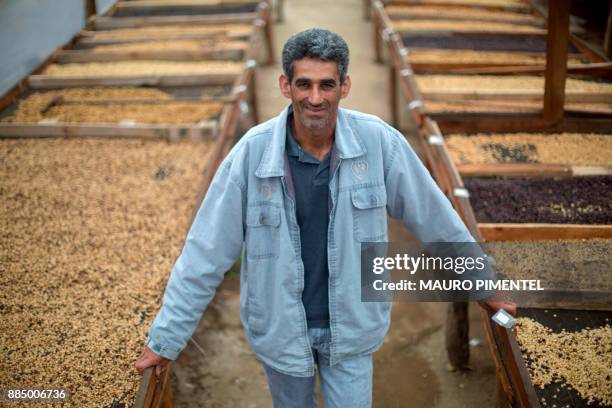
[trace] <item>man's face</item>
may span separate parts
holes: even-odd
[[[308,58],[304,58],[293,63],[293,78],[291,84],[284,74],[280,76],[279,81],[282,94],[292,100],[294,113],[303,127],[312,130],[323,129],[335,123],[337,111],[340,100],[348,95],[350,88],[350,79],[347,75],[343,84],[340,84],[340,78],[336,63]]]

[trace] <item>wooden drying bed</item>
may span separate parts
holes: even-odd
[[[117,95],[91,100],[91,95],[81,96],[81,100],[55,100],[41,110],[51,109],[58,105],[73,105],[85,103],[99,107],[111,104],[123,106],[136,103],[149,104],[153,107],[162,106],[170,99],[182,99],[181,103],[209,104],[211,98],[203,98],[199,95],[197,101],[185,101],[183,94],[193,93],[194,87],[189,85],[193,83],[203,84],[222,83],[229,86],[230,93],[224,93],[225,96],[213,96],[212,99],[223,104],[221,115],[217,121],[182,125],[145,125],[129,123],[119,124],[69,124],[57,123],[35,124],[22,124],[4,123],[0,124],[0,134],[4,136],[19,137],[59,135],[68,136],[104,136],[135,137],[148,139],[159,138],[174,140],[184,137],[200,139],[205,135],[218,137],[211,149],[203,180],[198,190],[197,199],[193,211],[198,208],[216,169],[225,155],[235,135],[241,110],[240,105],[246,98],[253,109],[254,118],[256,114],[252,86],[256,58],[260,47],[259,32],[269,19],[268,6],[258,8],[257,14],[250,13],[238,19],[233,16],[226,22],[253,22],[253,32],[245,49],[234,56],[245,61],[244,65],[237,71],[220,80],[212,80],[203,73],[195,80],[185,80],[185,75],[154,75],[133,77],[128,80],[115,82],[102,77],[98,82],[108,86],[116,82],[125,88],[131,83],[162,86],[170,84],[179,87],[163,89],[177,94],[168,98],[157,95],[138,96],[129,100],[117,100]],[[159,380],[152,370],[148,370],[143,378],[136,396],[136,406],[171,406],[171,390],[167,384],[168,369]],[[0,99],[0,109],[4,109],[16,101],[18,96],[32,88],[26,79]],[[137,350],[132,350],[122,358],[128,365],[124,373],[132,373],[132,366]],[[53,62],[59,60],[53,55],[34,72],[39,75]],[[121,398],[131,398],[131,394],[117,395],[113,401],[100,402],[100,405],[107,405],[114,402],[121,403]],[[49,86],[42,77],[34,77],[33,82],[43,86]],[[78,40],[78,36],[63,48],[62,52],[74,47]],[[116,21],[111,17],[104,17],[101,21],[112,24]],[[127,22],[123,19],[122,24],[144,24],[143,20]],[[161,178],[174,171],[171,169],[158,173]],[[210,23],[209,18],[202,18],[198,23]],[[74,82],[68,82],[67,86],[79,86]],[[155,17],[162,20],[166,17]]]
[[[498,223],[555,223],[564,225],[571,224],[612,225],[612,176],[577,176],[560,178],[540,177],[503,177],[487,178],[471,177],[463,180],[469,192],[471,204],[478,221]]]
[[[498,11],[521,12],[526,13],[530,11],[528,7],[522,0],[460,0],[387,0],[382,2],[387,5],[404,5],[427,6],[450,7],[460,7]]]
[[[235,62],[214,61],[206,62],[201,61],[176,63],[169,61],[121,61],[117,62],[79,63],[61,65],[53,64],[40,74],[30,76],[28,80],[30,87],[34,89],[44,89],[91,86],[144,86],[171,87],[232,84],[243,68],[242,64]]]
[[[513,23],[497,22],[467,21],[448,21],[435,19],[429,20],[419,20],[401,21],[397,20],[392,22],[392,27],[403,35],[407,36],[420,33],[441,33],[450,32],[480,34],[500,34],[512,36],[535,35],[545,35],[547,30],[530,25],[522,25]]]
[[[113,90],[105,88],[106,95],[92,97],[92,88],[79,95],[75,95],[75,89],[65,90],[68,94],[72,93],[72,97],[52,97],[37,113],[43,113],[61,105],[72,106],[78,106],[85,104],[97,107],[103,107],[111,105],[127,106],[131,104],[147,104],[153,108],[178,100],[185,104],[204,104],[217,101],[223,105],[219,119],[213,123],[207,122],[185,125],[143,125],[130,123],[116,124],[80,124],[50,123],[36,124],[0,123],[0,137],[22,137],[59,135],[66,136],[104,136],[135,137],[149,139],[158,138],[173,140],[188,136],[201,140],[203,135],[208,134],[215,136],[216,140],[208,151],[208,157],[203,179],[198,189],[197,197],[191,218],[192,219],[204,196],[212,179],[214,173],[229,149],[235,137],[241,112],[240,106],[246,99],[254,110],[252,115],[256,118],[257,114],[252,90],[253,86],[255,62],[260,48],[259,32],[269,19],[269,6],[266,4],[259,7],[256,14],[251,13],[240,18],[240,22],[253,22],[253,32],[250,36],[248,45],[240,58],[245,61],[238,72],[233,72],[232,76],[221,82],[227,85],[229,93],[223,91],[219,95],[219,89],[215,88],[213,96],[203,98],[202,95],[197,95],[198,100],[189,99],[184,96],[194,92],[194,87],[184,85],[190,85],[189,81],[180,82],[178,77],[158,75],[148,77],[141,81],[132,81],[140,84],[161,86],[169,84],[181,86],[162,89],[171,95],[161,95],[162,91],[150,88],[138,90],[140,94],[128,96],[112,95]],[[83,381],[96,381],[101,384],[118,385],[113,390],[121,393],[116,395],[96,387],[92,392],[87,391],[88,387],[84,387],[86,392],[82,395],[84,401],[81,405],[91,404],[91,401],[99,401],[95,404],[106,406],[121,404],[125,402],[130,405],[135,401],[136,407],[148,407],[171,406],[172,402],[171,390],[168,384],[168,376],[169,370],[165,370],[160,379],[150,368],[142,379],[138,392],[133,388],[134,383],[123,381],[125,376],[134,377],[133,362],[140,348],[144,333],[141,333],[140,338],[136,343],[135,349],[130,342],[129,349],[121,350],[121,356],[115,356],[108,361],[114,361],[118,359],[125,363],[123,368],[120,364],[115,364],[115,368],[122,371],[114,376],[111,370],[102,371],[103,380],[97,379],[98,372],[94,367]],[[8,106],[10,113],[1,112],[5,119],[15,112],[10,106],[15,103],[20,95],[32,92],[27,77],[0,99],[0,110],[5,110]],[[149,175],[155,180],[163,180],[177,176],[172,174],[177,170],[172,167],[172,159],[163,161],[171,167],[161,167]],[[41,143],[76,143],[103,144],[109,142],[85,140],[74,141],[60,140],[50,140]],[[57,61],[56,55],[52,55],[39,67],[35,70],[34,74],[40,74],[51,64]],[[138,319],[142,327],[144,323],[149,324],[154,311],[147,308]],[[153,299],[161,294],[159,288],[163,287],[165,279],[155,281],[157,287],[148,298]],[[74,47],[80,37],[76,36],[61,51],[66,51]],[[27,140],[18,141],[4,141],[4,143],[33,143],[35,147],[41,141]],[[112,348],[108,348],[97,358],[98,362],[108,360],[103,353],[116,352]],[[135,298],[137,310],[145,307],[145,303],[139,298]],[[206,84],[220,81],[208,81],[202,76],[197,83]],[[123,88],[119,91],[124,92],[131,81],[125,81],[120,83]],[[173,151],[167,144],[162,143],[167,149],[162,148],[163,153],[169,153]],[[102,17],[100,20],[111,24],[113,17]],[[168,194],[157,194],[156,197],[164,196],[176,199],[176,195]],[[107,335],[98,335],[94,340],[109,339]],[[174,149],[184,149],[190,145],[178,144]],[[32,198],[31,194],[17,195],[13,199],[21,197]],[[157,265],[162,267],[169,271],[169,267],[163,263],[158,262]],[[141,143],[123,140],[112,143]],[[106,302],[115,298],[111,291]],[[236,22],[236,16],[232,16],[227,22]],[[180,160],[179,167],[183,166],[188,160]],[[71,369],[67,368],[62,371],[71,375]],[[114,82],[100,81],[107,86]],[[40,86],[41,78],[35,76],[33,83],[38,79]],[[59,364],[48,364],[54,366],[62,367],[63,362]],[[198,22],[211,23],[207,19],[203,19]],[[17,372],[12,369],[7,369],[2,372]],[[181,232],[172,236],[180,239]],[[94,306],[92,310],[106,310]],[[44,373],[49,370],[41,369],[38,373]],[[266,33],[269,38],[271,32],[267,28]],[[138,204],[146,204],[144,200],[139,200]],[[139,251],[127,251],[134,255]],[[196,146],[204,147],[207,145],[201,143]],[[54,157],[47,152],[46,158]],[[94,23],[90,23],[88,28],[93,28]],[[106,200],[101,200],[105,203],[114,204]],[[130,172],[121,172],[121,174],[133,174]],[[6,358],[4,364],[11,364]],[[120,290],[117,294],[125,297]],[[3,332],[8,334],[11,332],[3,329]],[[99,176],[111,177],[111,174]],[[170,260],[174,258],[170,256],[165,260]],[[76,86],[73,82],[68,86]],[[190,147],[190,151],[192,154],[194,149]],[[127,159],[123,164],[131,162]],[[150,161],[145,165],[153,165]],[[103,156],[97,155],[97,160]],[[47,233],[45,238],[51,238]],[[127,346],[122,342],[122,348]],[[90,334],[96,336],[95,331]],[[189,202],[184,200],[178,200],[182,202]],[[17,298],[12,300],[20,302]],[[128,24],[134,23],[133,19]],[[55,171],[48,174],[56,174]],[[78,184],[88,185],[92,183]],[[11,209],[5,206],[7,211]],[[191,222],[185,223],[185,227]],[[54,351],[51,355],[57,355]],[[166,17],[155,17],[162,19]],[[65,250],[60,252],[66,254]],[[82,206],[81,211],[86,207]],[[121,239],[115,242],[120,243]],[[45,381],[50,384],[53,382]]]
[[[426,101],[425,107],[432,118],[436,119],[442,128],[446,131],[446,120],[461,121],[463,114],[481,113],[504,114],[508,116],[515,112],[538,113],[541,108],[544,97],[544,81],[542,77],[524,75],[514,76],[467,75],[420,75],[415,78]],[[565,90],[566,110],[586,114],[598,115],[604,118],[612,115],[612,84],[606,83],[573,79],[568,79]]]
[[[151,25],[162,26],[200,24],[213,25],[247,23],[252,23],[262,29],[268,51],[268,62],[273,62],[275,54],[273,48],[273,36],[271,24],[271,12],[269,2],[263,1],[216,2],[218,3],[191,1],[160,1],[154,0],[149,2],[141,1],[135,2],[121,1],[114,5],[105,16],[97,16],[92,19],[88,28],[97,30],[112,29],[122,29],[144,27]]]
[[[387,14],[391,20],[422,20],[435,19],[461,21],[472,21],[493,22],[512,23],[537,27],[544,27],[542,20],[532,15],[524,13],[508,11],[501,13],[497,10],[491,10],[480,8],[461,6],[448,6],[442,7],[434,5],[400,5],[392,3],[385,8]]]
[[[612,175],[612,139],[608,135],[586,134],[539,134],[517,133],[515,134],[505,134],[447,135],[445,139],[449,152],[459,171],[464,176],[496,176],[560,177],[596,175]]]
[[[212,4],[206,1],[188,0],[175,1],[159,0],[152,0],[150,1],[119,1],[113,8],[110,14],[115,17],[138,17],[149,16],[172,15],[178,16],[203,15],[228,15],[247,13],[251,13],[256,10],[258,3],[254,1],[236,2],[227,2]]]
[[[546,56],[542,53],[530,52],[484,51],[422,48],[411,48],[406,57],[408,62],[416,73],[428,73],[465,74],[474,73],[496,75],[510,75],[519,73],[530,74],[539,74],[544,72]],[[611,63],[585,63],[580,54],[571,54],[568,60],[568,72],[575,74],[587,74],[605,77],[610,75]]]
[[[182,63],[168,61],[180,50],[171,48],[159,51],[148,50],[141,54],[154,57],[165,52],[165,60],[130,60],[133,51],[121,51],[109,62],[95,57],[93,62],[87,62],[96,51],[75,51],[71,50],[83,36],[78,34],[71,44],[56,52],[29,77],[0,99],[0,110],[9,109],[1,114],[4,118],[0,125],[0,137],[51,137],[55,136],[74,137],[88,136],[97,137],[120,137],[169,140],[215,138],[224,132],[222,126],[227,123],[226,117],[233,116],[232,110],[239,109],[236,101],[246,96],[253,117],[257,122],[257,110],[253,85],[253,72],[262,42],[262,28],[269,19],[269,6],[263,2],[257,9],[256,17],[250,25],[241,24],[241,28],[250,27],[251,32],[246,42],[242,42],[238,48],[214,51],[231,56],[234,60],[222,60],[202,61],[199,57],[206,57],[209,51],[189,51]],[[30,112],[38,119],[11,118],[19,95],[31,90],[51,90],[65,88],[58,96],[37,111]],[[100,87],[112,91],[113,87],[120,87],[127,92],[134,89],[158,91],[155,96],[136,97],[131,100],[116,96],[88,98],[64,98],[61,93],[70,93],[72,88],[83,88],[94,90]],[[208,39],[211,45],[228,43],[228,38]],[[159,98],[162,90],[177,95]],[[79,63],[67,63],[71,58],[80,59]],[[220,95],[214,88],[226,88]],[[213,89],[214,93],[209,96],[207,89]],[[193,95],[198,89],[202,90],[199,94]],[[45,94],[36,92],[33,96]]]
[[[3,159],[1,201],[3,262],[1,303],[2,307],[0,381],[4,384],[43,384],[70,389],[70,406],[132,406],[140,379],[133,366],[150,325],[161,302],[161,294],[174,260],[180,253],[184,231],[188,227],[193,204],[206,164],[213,162],[213,144],[209,142],[188,142],[170,145],[164,141],[114,140],[21,139],[17,140],[0,140],[0,149]]]
[[[498,372],[505,372],[510,374],[506,380],[498,376],[497,392],[499,404],[505,404],[524,407],[534,407],[560,405],[561,401],[571,401],[570,406],[587,406],[586,401],[570,387],[564,387],[557,392],[558,383],[552,387],[536,388],[527,369],[527,362],[523,355],[513,330],[505,328],[493,323],[490,312],[481,309],[490,349],[498,366]],[[612,303],[585,303],[575,304],[560,302],[556,302],[547,309],[543,309],[547,305],[539,305],[536,309],[531,309],[519,307],[517,315],[529,317],[551,324],[551,318],[557,320],[552,325],[556,331],[562,328],[572,331],[579,330],[587,325],[591,328],[609,325]],[[606,310],[601,312],[596,312],[592,310]],[[603,320],[598,318],[603,314]]]
[[[243,59],[248,46],[248,42],[227,40],[218,41],[206,39],[202,40],[145,41],[118,45],[95,47],[89,50],[61,50],[56,53],[57,63],[63,64],[70,63],[123,61],[127,60],[186,61],[215,60],[239,60]]]
[[[551,130],[581,132],[596,131],[602,133],[612,131],[612,110],[609,106],[609,97],[599,90],[576,89],[568,91],[567,97],[569,101],[566,114],[558,119],[558,107],[555,107],[555,121],[551,124],[550,114],[536,105],[538,100],[551,104],[558,99],[558,87],[551,87],[552,91],[540,90],[544,87],[542,82],[534,88],[518,91],[511,89],[492,89],[473,92],[471,88],[463,90],[453,89],[428,90],[429,95],[423,95],[416,83],[420,79],[415,76],[416,70],[410,62],[410,51],[405,45],[405,40],[393,27],[393,23],[378,2],[374,2],[374,42],[378,49],[383,41],[388,45],[388,55],[392,63],[390,69],[390,99],[394,125],[399,126],[398,99],[397,88],[400,87],[408,102],[408,109],[416,123],[420,123],[422,115],[428,113],[434,118],[445,132],[460,132],[468,130],[482,132],[513,132],[521,130],[536,131]],[[448,62],[446,66],[453,72],[469,73],[472,69],[479,73],[491,73],[510,74],[512,70],[518,68],[531,73],[542,72],[546,69],[542,65],[521,67],[507,62],[499,66],[489,65],[471,66],[469,62],[462,66],[461,63]],[[596,73],[601,76],[609,76],[612,72],[612,64],[595,62],[591,64],[570,65],[570,71]],[[454,97],[458,101],[454,106],[434,106],[435,99],[448,101],[449,97]],[[504,82],[504,77],[496,76],[496,82]],[[487,110],[486,114],[469,112],[472,110],[480,111]],[[477,39],[480,44],[491,35]],[[515,52],[507,53],[511,59],[517,56]],[[481,107],[498,105],[496,110]],[[479,104],[479,100],[487,100],[488,104]],[[458,78],[460,83],[466,81],[466,77]],[[427,63],[425,69],[431,68],[432,64]],[[531,59],[537,54],[527,54]],[[444,49],[442,53],[454,53]],[[584,55],[580,58],[590,58],[590,55]],[[502,41],[500,45],[505,47],[506,43]],[[383,55],[379,52],[379,58]]]
[[[186,138],[194,140],[205,138],[217,138],[222,131],[223,117],[229,115],[228,108],[233,108],[240,95],[249,90],[241,85],[243,75],[238,77],[232,91],[222,96],[175,97],[170,94],[159,92],[160,95],[119,99],[116,94],[106,98],[69,98],[70,91],[79,91],[83,88],[71,88],[46,92],[38,92],[22,100],[17,108],[0,122],[0,137],[109,137],[120,137],[169,140],[176,141]],[[140,91],[144,88],[107,88],[101,90]],[[42,99],[41,105],[30,101],[35,98]],[[84,88],[90,94],[97,88]],[[157,88],[143,89],[151,92]],[[208,88],[201,88],[205,93]]]
[[[417,84],[413,68],[408,60],[409,51],[405,46],[401,36],[394,30],[382,4],[374,1],[373,6],[374,39],[376,44],[381,40],[386,43],[391,64],[390,87],[393,91],[399,86],[406,101],[410,119],[416,124],[418,141],[432,175],[442,190],[446,194],[476,240],[522,240],[526,238],[547,240],[563,238],[570,239],[610,238],[612,234],[612,225],[520,224],[477,224],[469,199],[469,194],[458,171],[449,154],[442,134],[436,122],[430,118],[425,108],[426,98]],[[525,407],[540,407],[538,397],[533,388],[514,335],[511,331],[493,323],[489,311],[480,309],[497,370],[497,403]],[[544,111],[519,115],[498,115],[486,118],[481,114],[474,114],[462,123],[457,122],[452,130],[456,132],[487,132],[547,130],[575,128],[583,132],[595,132],[604,133],[612,131],[609,119],[594,117],[587,115],[583,118],[575,117],[558,118],[559,107],[555,106],[557,95],[549,89],[547,84],[544,97]],[[459,367],[467,361],[467,355],[461,352],[467,348],[467,332],[466,328],[467,304],[456,304],[449,307],[446,335],[449,360],[453,366]],[[569,13],[568,3],[564,3],[550,18],[554,22],[548,36],[563,35],[561,22],[563,13]],[[551,83],[563,87],[564,74],[559,77],[558,72],[546,73],[553,78]],[[598,308],[610,308],[610,304],[601,306],[602,293],[594,294],[595,302],[587,306]],[[557,45],[546,57],[559,62],[562,51]],[[397,94],[391,94],[391,103],[394,120],[398,120],[397,107]],[[560,295],[567,296],[571,293],[562,291],[552,295],[558,299]],[[554,307],[566,307],[570,305],[555,302]],[[565,95],[561,92],[561,102]]]

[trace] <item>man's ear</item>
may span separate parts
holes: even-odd
[[[279,87],[281,92],[286,98],[291,99],[291,94],[290,83],[288,79],[285,75],[286,74],[281,74],[279,77]]]
[[[349,75],[347,74],[343,83],[341,86],[341,98],[345,98],[348,96],[351,86],[351,79]]]

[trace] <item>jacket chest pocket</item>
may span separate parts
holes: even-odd
[[[246,250],[247,258],[252,260],[271,259],[275,259],[279,257],[281,215],[280,208],[270,205],[259,205],[251,206],[247,208],[246,223],[247,228],[246,235]]]
[[[386,240],[387,236],[387,216],[386,207],[387,199],[385,187],[381,186],[371,186],[358,188],[351,191],[351,196],[353,217],[354,233],[356,239],[361,242],[373,242]]]

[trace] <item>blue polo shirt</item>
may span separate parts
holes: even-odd
[[[321,162],[302,149],[295,139],[292,132],[292,114],[288,117],[286,149],[295,192],[296,212],[297,221],[300,228],[301,250],[304,269],[304,287],[302,298],[306,313],[308,327],[315,327],[322,328],[329,327],[328,282],[329,275],[327,249],[327,233],[329,218],[328,200],[329,194],[330,162],[331,150]]]

